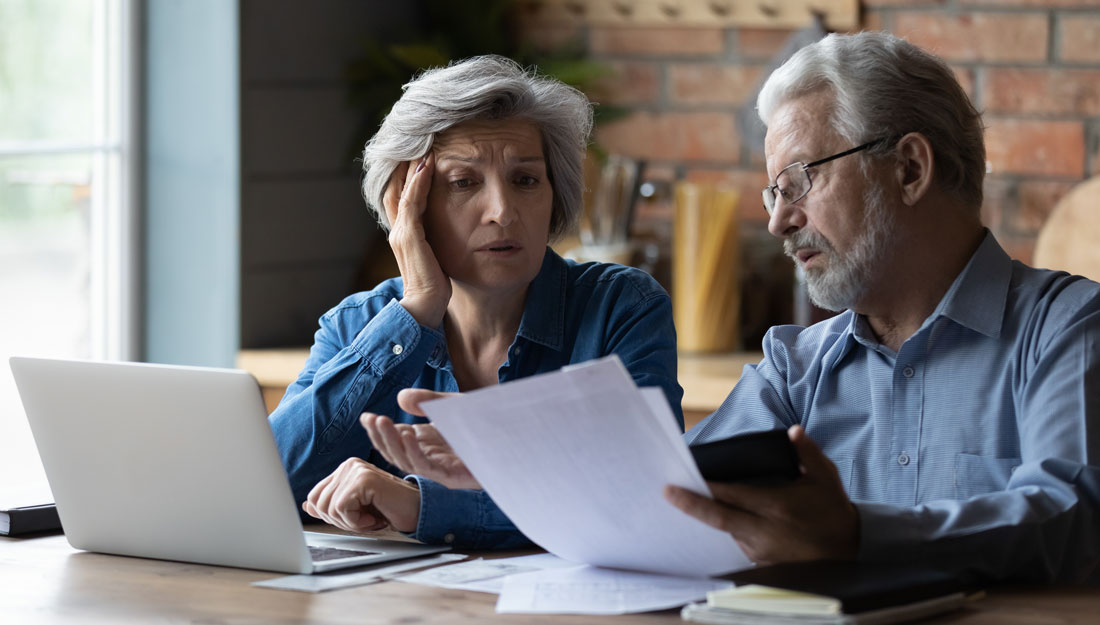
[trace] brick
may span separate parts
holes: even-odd
[[[974,71],[970,68],[959,66],[952,66],[955,77],[964,91],[972,102],[976,101],[976,94],[974,84]]]
[[[1012,228],[1018,232],[1037,234],[1052,212],[1055,206],[1078,182],[1025,180],[1020,182],[1018,191],[1019,203],[1016,213],[1011,223]]]
[[[767,224],[768,216],[762,205],[761,196],[761,190],[769,184],[766,172],[762,169],[745,170],[741,169],[701,169],[691,169],[686,174],[685,179],[691,182],[702,183],[708,183],[735,188],[739,193],[739,219],[745,223],[756,223]]]
[[[992,175],[987,175],[984,180],[983,189],[983,203],[981,209],[981,223],[995,232],[1000,230],[1004,221],[1004,213],[1013,211],[1018,202],[1017,187],[1014,179],[1008,179],[1002,176]]]
[[[597,134],[600,144],[609,152],[656,161],[712,161],[737,163],[740,153],[740,138],[733,113],[661,113],[637,112],[623,119],[602,125]]]
[[[1087,153],[1091,155],[1088,165],[1088,170],[1091,175],[1100,175],[1100,122],[1093,120],[1087,124],[1086,129]]]
[[[863,18],[861,28],[852,32],[857,32],[861,30],[876,31],[889,30],[886,26],[886,21],[885,12],[881,10],[865,10],[863,12]]]
[[[1064,16],[1060,18],[1061,39],[1057,57],[1064,62],[1100,63],[1100,17],[1092,16]]]
[[[984,107],[991,112],[1041,114],[1071,114],[1091,116],[1100,115],[1100,70],[1084,69],[1036,69],[1014,68],[988,68],[986,72],[982,90]]]
[[[590,27],[589,32],[589,44],[591,52],[601,54],[663,55],[676,56],[713,55],[723,52],[725,47],[724,30],[717,28],[675,28],[653,27]]]
[[[541,52],[552,52],[572,45],[583,46],[584,40],[584,31],[580,23],[570,24],[564,24],[548,23],[534,19],[520,19],[517,25],[521,39],[525,44],[529,44],[535,50]]]
[[[792,30],[755,28],[743,28],[737,31],[736,44],[739,57],[749,59],[765,59],[769,60],[782,50],[793,33]]]
[[[987,119],[986,142],[987,157],[997,175],[1009,173],[1056,176],[1079,177],[1084,173],[1085,152],[1083,123],[1076,121],[1044,121],[1009,119]]]
[[[609,76],[598,81],[591,94],[593,100],[603,104],[609,104],[618,106],[656,103],[660,95],[660,70],[657,64],[645,62],[623,62],[613,61],[604,63],[611,72]]]
[[[692,64],[676,64],[669,67],[670,98],[675,102],[681,104],[719,104],[739,107],[751,96],[764,68],[759,66]]]
[[[950,61],[1038,62],[1046,59],[1048,43],[1048,22],[1045,14],[977,12],[948,15],[928,12],[899,12],[894,17],[894,32],[919,46]]]

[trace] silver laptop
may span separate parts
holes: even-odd
[[[128,363],[91,362],[12,357],[10,363],[66,536],[73,548],[106,553],[293,573],[311,573],[436,553],[449,548],[416,543],[304,532],[267,418],[259,386],[250,373],[234,370]]]

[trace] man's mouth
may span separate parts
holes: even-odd
[[[805,264],[811,259],[819,255],[821,253],[817,250],[813,249],[801,249],[796,252],[796,257],[800,263]]]

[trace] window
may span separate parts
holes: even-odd
[[[0,489],[10,493],[14,482],[23,490],[41,489],[45,483],[7,360],[11,355],[128,360],[136,355],[135,231],[131,212],[132,166],[132,6],[129,0],[0,0],[0,361]]]

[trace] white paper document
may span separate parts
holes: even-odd
[[[614,356],[424,404],[428,416],[486,491],[525,535],[549,552],[576,563],[702,578],[752,566],[730,535],[710,527],[674,508],[662,495],[668,483],[711,496],[682,439],[664,394],[658,389],[638,389],[618,358]]]
[[[305,575],[292,575],[254,582],[250,585],[258,587],[314,593],[371,584],[393,579],[407,572],[465,559],[465,554],[445,553],[433,556],[394,563],[383,563],[367,567],[356,568],[349,571],[338,571]]]
[[[481,558],[439,567],[396,577],[396,581],[446,588],[500,594],[504,580],[507,576],[553,568],[576,567],[576,564],[561,559],[551,554],[538,554],[534,555],[486,560]]]
[[[675,577],[586,566],[572,568],[554,569],[508,576],[504,581],[504,586],[496,607],[496,612],[545,613],[620,614],[674,608],[705,598],[707,592],[727,588],[733,585],[730,581]]]

